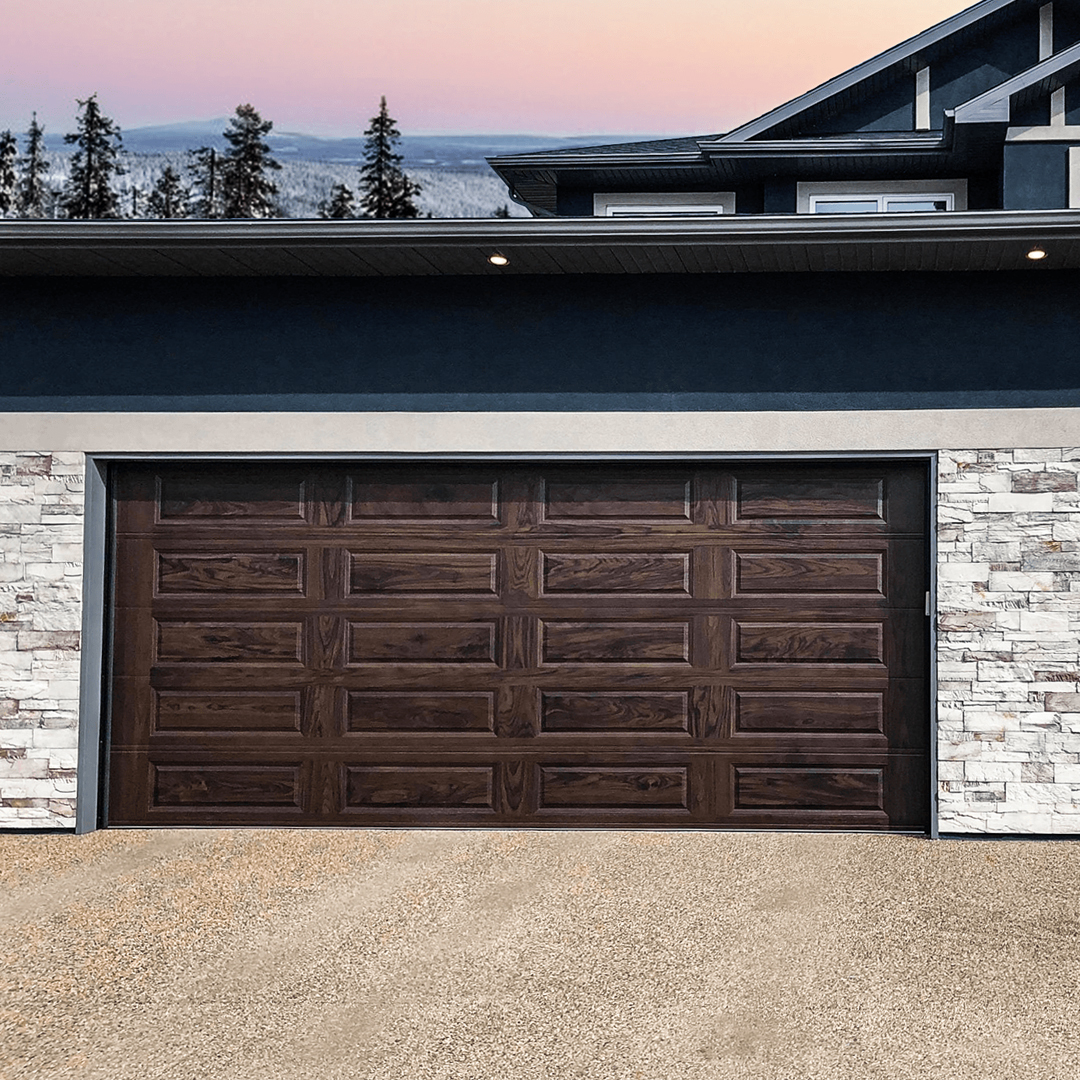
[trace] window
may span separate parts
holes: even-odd
[[[912,180],[908,181],[855,181],[798,183],[797,188],[797,207],[799,213],[822,214],[909,213],[943,212],[967,209],[967,180]]]
[[[698,217],[714,217],[735,213],[735,196],[733,192],[673,192],[651,193],[636,192],[632,193],[594,193],[594,216],[632,218],[661,216]]]
[[[810,212],[820,214],[863,213],[884,212],[888,213],[905,212],[927,212],[952,210],[954,201],[953,194],[934,194],[923,197],[904,197],[881,195],[871,195],[861,198],[848,198],[840,199],[828,196],[810,196]]]

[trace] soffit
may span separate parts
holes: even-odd
[[[415,221],[119,222],[0,222],[0,276],[276,276],[371,277],[572,274],[709,273],[802,271],[1062,269],[1080,267],[1080,211],[979,211],[950,213],[841,216],[758,215],[711,219],[661,217],[631,220],[598,218],[419,220]],[[1041,243],[1050,256],[1036,264],[1024,257],[1034,243]],[[497,249],[511,259],[502,269],[489,264],[486,257]]]

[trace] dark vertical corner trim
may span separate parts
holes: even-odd
[[[929,644],[928,701],[930,732],[929,746],[930,752],[929,780],[930,784],[930,840],[939,839],[938,787],[938,737],[937,638],[937,583],[938,549],[937,515],[938,495],[939,452],[934,452],[929,459],[928,510],[928,575],[927,586],[929,597],[928,640]]]
[[[85,466],[83,573],[78,746],[78,776],[76,800],[76,834],[94,832],[99,826],[101,740],[103,728],[102,698],[105,633],[105,605],[107,512],[106,466],[87,455]]]

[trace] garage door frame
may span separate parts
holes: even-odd
[[[484,461],[622,464],[632,462],[717,462],[773,463],[807,461],[922,461],[927,468],[928,619],[936,612],[937,568],[937,539],[936,516],[932,511],[937,504],[937,453],[920,451],[879,452],[671,453],[572,453],[544,452],[518,453],[304,453],[142,453],[86,454],[78,774],[75,833],[82,834],[106,827],[109,753],[109,660],[112,614],[108,599],[112,584],[110,490],[110,467],[113,463],[207,461],[252,462],[341,461],[381,463],[474,462]],[[929,838],[938,839],[937,788],[937,649],[932,620],[929,637],[927,718],[929,726]],[[678,831],[725,831],[721,828],[703,830],[681,827]]]

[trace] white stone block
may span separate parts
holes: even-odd
[[[950,562],[948,563],[940,563],[937,568],[937,572],[939,581],[957,582],[962,581],[979,581],[986,582],[990,575],[990,563]]]
[[[1019,811],[1003,812],[994,819],[993,828],[986,831],[1017,834],[1050,834],[1053,830],[1053,820],[1055,815],[1051,810],[1029,812]]]
[[[32,745],[38,748],[66,749],[77,750],[78,744],[78,734],[76,729],[54,729],[38,728],[33,730],[33,736]]]
[[[1064,785],[1073,784],[1080,784],[1080,764],[1054,764],[1054,776],[1055,784],[1060,784]]]
[[[990,571],[988,579],[988,592],[992,594],[997,593],[1014,593],[1047,592],[1052,591],[1055,585],[1053,572]]]
[[[979,760],[966,760],[964,764],[964,781],[981,782],[1020,781],[1021,766],[1020,762],[1002,762]]]
[[[1080,835],[1080,812],[1072,813],[1059,811],[1053,815],[1051,826],[1051,832],[1055,834],[1072,835]]]
[[[1039,634],[1043,633],[1058,634],[1070,634],[1070,614],[1066,611],[1058,612],[1030,611],[1019,611],[1020,629],[1026,633]]]
[[[938,777],[938,781],[956,781],[963,780],[963,762],[954,760],[942,760],[939,754],[939,759],[937,767]]]
[[[992,513],[1022,514],[1027,513],[1049,513],[1053,511],[1054,505],[1054,493],[1003,493],[997,492],[989,495],[988,510]]]
[[[1002,812],[1006,812],[1016,809],[1027,809],[1042,805],[1051,806],[1058,803],[1071,803],[1072,793],[1068,786],[1051,783],[1009,782],[1006,786],[1006,804]]]

